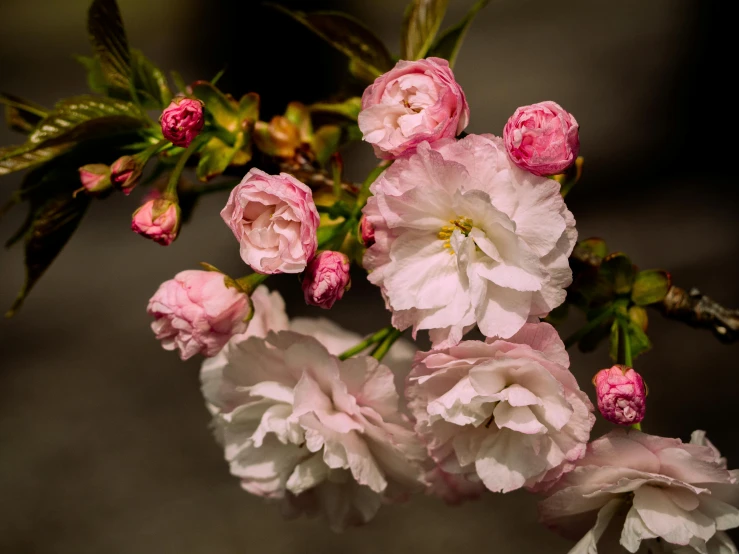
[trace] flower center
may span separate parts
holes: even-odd
[[[439,239],[444,241],[443,247],[450,250],[450,254],[455,254],[450,242],[450,239],[455,230],[459,230],[463,235],[468,236],[473,226],[473,222],[469,217],[462,216],[454,220],[450,220],[450,225],[446,225],[442,227],[437,236]]]

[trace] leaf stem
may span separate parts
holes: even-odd
[[[631,340],[628,330],[627,322],[619,316],[618,321],[621,342],[624,348],[619,348],[619,353],[622,353],[622,358],[621,362],[628,367],[633,367]]]
[[[386,354],[394,343],[402,334],[402,332],[392,327],[388,334],[373,351],[371,355],[380,362]]]
[[[568,337],[564,342],[566,348],[568,349],[576,344],[586,335],[608,319],[613,315],[613,307],[607,309],[580,329]]]
[[[372,345],[380,342],[386,338],[393,329],[391,325],[378,331],[365,339],[356,345],[350,348],[337,357],[341,360],[345,360],[355,355],[360,353]]]

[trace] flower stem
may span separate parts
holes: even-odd
[[[203,134],[194,139],[181,155],[170,176],[165,193],[173,198],[177,198],[177,186],[182,173],[190,156],[196,152],[203,142]]]
[[[265,281],[270,276],[267,274],[263,274],[255,272],[240,278],[235,281],[243,291],[244,290],[248,295],[251,295],[257,287]]]
[[[382,341],[373,351],[371,355],[380,362],[386,354],[394,343],[402,334],[402,332],[392,327],[388,334]]]
[[[620,341],[624,347],[618,351],[623,353],[621,362],[628,367],[632,367],[633,365],[631,342],[627,324],[622,318],[618,318],[618,321],[620,333]]]
[[[568,349],[576,344],[586,335],[604,322],[613,315],[613,308],[608,308],[603,312],[580,329],[568,337],[564,342],[566,348]]]
[[[361,342],[347,350],[338,356],[340,360],[345,360],[363,351],[370,346],[380,342],[387,337],[388,334],[394,329],[391,325],[378,331]]]

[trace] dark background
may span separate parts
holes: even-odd
[[[197,359],[184,363],[159,347],[148,327],[145,304],[160,282],[204,259],[235,276],[245,272],[232,236],[217,216],[226,194],[206,198],[176,244],[165,250],[130,233],[129,220],[139,198],[116,196],[94,206],[75,237],[13,320],[0,321],[0,552],[18,554],[338,553],[465,552],[566,552],[570,544],[536,525],[535,497],[522,493],[494,496],[454,509],[426,497],[383,509],[369,527],[336,535],[316,520],[283,521],[275,508],[239,490],[211,436],[199,389]],[[679,286],[696,286],[726,305],[739,306],[738,280],[736,109],[732,72],[736,69],[732,21],[717,1],[659,0],[589,1],[497,0],[477,17],[454,70],[472,108],[470,131],[499,133],[516,106],[552,98],[574,113],[580,123],[586,176],[567,199],[582,237],[602,236],[614,250],[627,251],[639,266],[668,268]],[[345,60],[292,22],[250,0],[119,0],[131,42],[165,68],[176,68],[189,80],[209,78],[227,64],[222,87],[236,94],[254,90],[262,94],[262,117],[281,111],[289,100],[316,101],[336,91]],[[655,347],[636,364],[651,387],[645,431],[687,439],[692,429],[703,428],[736,468],[739,464],[737,437],[737,347],[722,346],[707,332],[693,330],[652,314],[649,331]],[[49,105],[59,98],[85,91],[84,73],[70,55],[89,53],[84,23],[88,0],[1,0],[0,5],[0,89]],[[396,0],[295,1],[283,3],[301,9],[340,8],[362,19],[397,52],[403,2]],[[358,333],[370,332],[388,319],[378,295],[357,272],[352,290],[330,315]],[[10,305],[22,281],[22,248],[0,252],[0,309]],[[591,374],[609,363],[602,350],[589,356],[573,353],[573,370],[588,393]],[[270,280],[285,293],[290,315],[327,315],[303,305],[294,276]],[[373,162],[369,147],[360,144],[345,156],[351,177],[361,179]],[[0,237],[9,237],[25,216],[19,208],[0,220]],[[473,0],[450,0],[449,22],[459,20]],[[20,180],[16,174],[0,181],[0,203]],[[0,145],[22,141],[3,128]],[[599,421],[597,435],[608,427]]]

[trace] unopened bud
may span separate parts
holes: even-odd
[[[147,201],[134,212],[132,220],[132,230],[141,235],[165,246],[169,245],[176,239],[180,224],[180,210],[177,203],[165,198],[160,198]]]
[[[133,156],[126,155],[116,160],[110,167],[111,179],[113,185],[127,195],[133,190],[140,180],[143,170],[142,164]]]
[[[84,189],[90,193],[98,193],[111,187],[111,175],[110,168],[104,164],[89,164],[79,168],[80,181]]]
[[[205,120],[204,115],[203,104],[200,100],[188,98],[184,96],[178,96],[172,100],[171,104],[164,110],[160,118],[161,127],[163,136],[173,144],[184,148],[188,147],[203,128]]]
[[[641,422],[645,415],[647,391],[643,379],[634,369],[621,365],[615,365],[610,368],[601,370],[595,375],[593,382],[596,388],[598,408],[605,419],[613,423],[621,425],[630,425]]]

